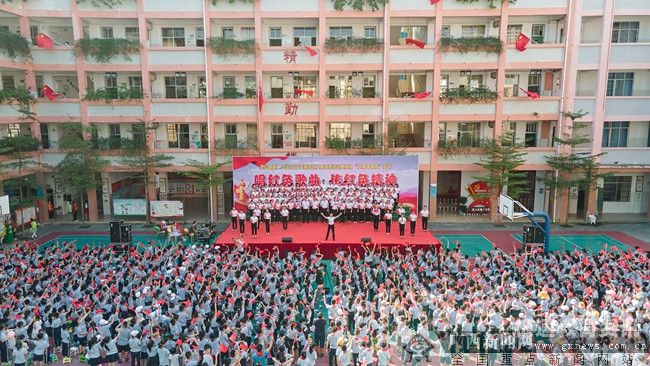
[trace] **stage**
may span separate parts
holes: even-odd
[[[287,230],[282,230],[282,223],[272,223],[270,235],[266,235],[264,223],[260,224],[256,240],[251,237],[251,231],[250,222],[246,221],[246,232],[243,239],[246,244],[254,248],[272,250],[276,245],[280,250],[281,254],[291,251],[298,251],[302,248],[306,252],[310,253],[318,246],[325,258],[334,258],[337,251],[341,249],[349,249],[363,254],[361,246],[361,238],[369,238],[374,243],[381,244],[382,248],[398,247],[401,251],[409,247],[414,251],[423,248],[427,248],[440,241],[429,231],[422,231],[420,221],[417,222],[417,228],[414,236],[410,236],[409,223],[407,223],[404,237],[400,239],[398,222],[393,222],[390,235],[386,235],[384,222],[380,223],[379,231],[375,232],[372,223],[336,223],[335,227],[336,233],[336,240],[324,240],[327,230],[327,224],[323,222],[307,223],[290,222]],[[230,225],[217,239],[216,243],[220,245],[233,245],[235,239],[239,237],[239,230],[234,231]],[[282,243],[282,237],[292,237],[292,243]]]

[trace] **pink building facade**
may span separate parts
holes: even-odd
[[[292,152],[303,156],[376,153],[405,153],[419,156],[420,197],[441,218],[456,214],[469,185],[483,174],[477,166],[481,143],[511,129],[526,146],[526,162],[521,168],[528,173],[531,191],[520,200],[531,209],[548,211],[556,217],[565,214],[562,202],[538,179],[553,173],[544,158],[560,152],[552,137],[578,130],[593,140],[579,149],[602,155],[602,168],[616,173],[593,192],[570,191],[568,215],[580,218],[589,213],[648,215],[650,173],[650,3],[628,0],[519,0],[490,7],[487,0],[467,4],[456,1],[394,0],[377,10],[334,9],[332,0],[271,1],[149,0],[121,0],[122,5],[95,7],[90,1],[58,0],[15,1],[0,6],[0,27],[34,40],[40,32],[55,40],[51,50],[31,45],[31,62],[0,54],[2,88],[25,86],[38,96],[35,120],[20,124],[16,110],[0,104],[0,138],[29,132],[42,142],[35,159],[53,166],[65,155],[58,147],[58,124],[74,120],[97,127],[96,140],[108,143],[102,152],[112,163],[101,176],[102,188],[88,192],[91,219],[110,217],[115,198],[134,198],[142,193],[128,189],[133,173],[121,165],[112,145],[133,137],[131,126],[142,122],[154,128],[146,138],[154,153],[173,155],[172,166],[158,169],[159,187],[154,193],[159,199],[184,200],[187,212],[197,217],[216,217],[228,211],[232,200],[228,186],[202,190],[177,172],[189,169],[186,162],[227,163],[232,155],[285,155]],[[74,54],[74,42],[83,38],[124,38],[139,42],[143,48],[128,57],[116,56],[107,63]],[[48,199],[66,215],[70,199],[59,178],[43,170],[36,178],[44,188],[43,207]],[[87,95],[108,90],[142,91],[144,98],[131,100],[89,100]],[[483,50],[444,49],[441,39],[480,37]],[[229,45],[255,44],[250,50],[217,51],[207,46],[211,41]],[[588,111],[575,129],[561,112]],[[523,53],[515,45],[518,34],[524,33],[532,40]],[[41,93],[44,84],[61,95],[52,102]],[[531,100],[523,91],[536,92],[541,98]],[[406,39],[425,42],[421,49]],[[231,174],[225,164],[224,177]]]

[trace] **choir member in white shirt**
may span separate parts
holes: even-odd
[[[239,213],[235,207],[234,206],[230,212],[231,220],[231,226],[233,231],[236,231],[238,228],[237,222]]]
[[[403,213],[398,219],[399,228],[400,238],[403,238],[405,229],[405,224],[407,220]]]
[[[422,230],[425,231],[428,229],[428,225],[429,211],[427,208],[427,206],[423,206],[422,211],[421,209],[420,214],[422,221]]]
[[[288,229],[289,212],[287,208],[285,207],[284,206],[280,212],[282,219],[282,225],[284,230]]]
[[[414,236],[415,234],[417,218],[417,213],[414,211],[412,211],[409,216],[410,226],[410,232],[411,236]]]
[[[267,236],[270,235],[270,228],[271,218],[272,216],[269,210],[267,209],[264,213],[263,215],[263,219],[265,224],[266,234]]]
[[[384,217],[385,225],[386,235],[389,235],[391,231],[392,215],[389,209],[387,209],[385,214],[384,215],[383,219]]]
[[[238,213],[240,235],[240,237],[243,237],[245,233],[245,224],[246,214],[242,209],[242,211]]]

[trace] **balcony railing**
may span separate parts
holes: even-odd
[[[218,100],[229,99],[253,99],[257,98],[257,92],[255,89],[247,88],[241,93],[237,87],[227,87],[223,88],[222,92],[216,93],[213,97]]]
[[[345,53],[351,53],[355,52],[362,53],[375,53],[383,51],[384,44],[383,40],[378,38],[369,38],[355,37],[339,38],[329,37],[325,43],[325,48],[328,53],[338,54]]]
[[[207,43],[213,53],[218,54],[226,55],[231,54],[253,54],[257,52],[257,44],[255,40],[236,40],[227,38],[219,37],[213,37],[209,38]]]
[[[223,139],[219,138],[215,140],[215,148],[224,150],[229,149],[258,149],[257,138],[238,139],[234,139],[229,137]]]
[[[478,103],[490,103],[495,102],[498,98],[498,93],[489,89],[485,86],[480,86],[475,88],[450,88],[443,90],[440,96],[440,101],[444,103],[465,103],[469,104]]]
[[[92,91],[88,91],[84,99],[92,101],[100,100],[104,100],[108,103],[112,100],[136,100],[143,99],[144,95],[142,90],[139,88],[132,88],[128,87],[124,84],[117,88],[102,88]]]
[[[457,52],[461,53],[474,52],[482,52],[500,54],[503,50],[503,43],[498,37],[463,37],[459,38],[449,37],[442,37],[438,43],[438,49],[442,52]]]

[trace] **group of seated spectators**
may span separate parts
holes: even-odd
[[[608,365],[649,365],[648,338],[650,331],[650,258],[646,251],[605,246],[598,254],[576,248],[550,253],[528,247],[510,255],[496,249],[472,258],[462,255],[459,247],[413,251],[407,246],[390,249],[371,244],[339,251],[334,258],[323,258],[318,247],[281,256],[278,249],[254,251],[240,239],[231,245],[134,245],[126,252],[115,252],[112,247],[75,249],[75,243],[59,243],[43,250],[17,245],[0,251],[0,362],[21,366],[30,362],[35,366],[54,361],[85,360],[90,366],[124,364],[153,366],[274,365],[315,365],[318,357],[326,357],[330,366],[405,364],[427,362],[446,365],[482,356],[487,366],[497,364],[572,365],[579,357],[585,365],[602,365],[603,356],[608,358]],[[600,348],[568,347],[596,343]]]

